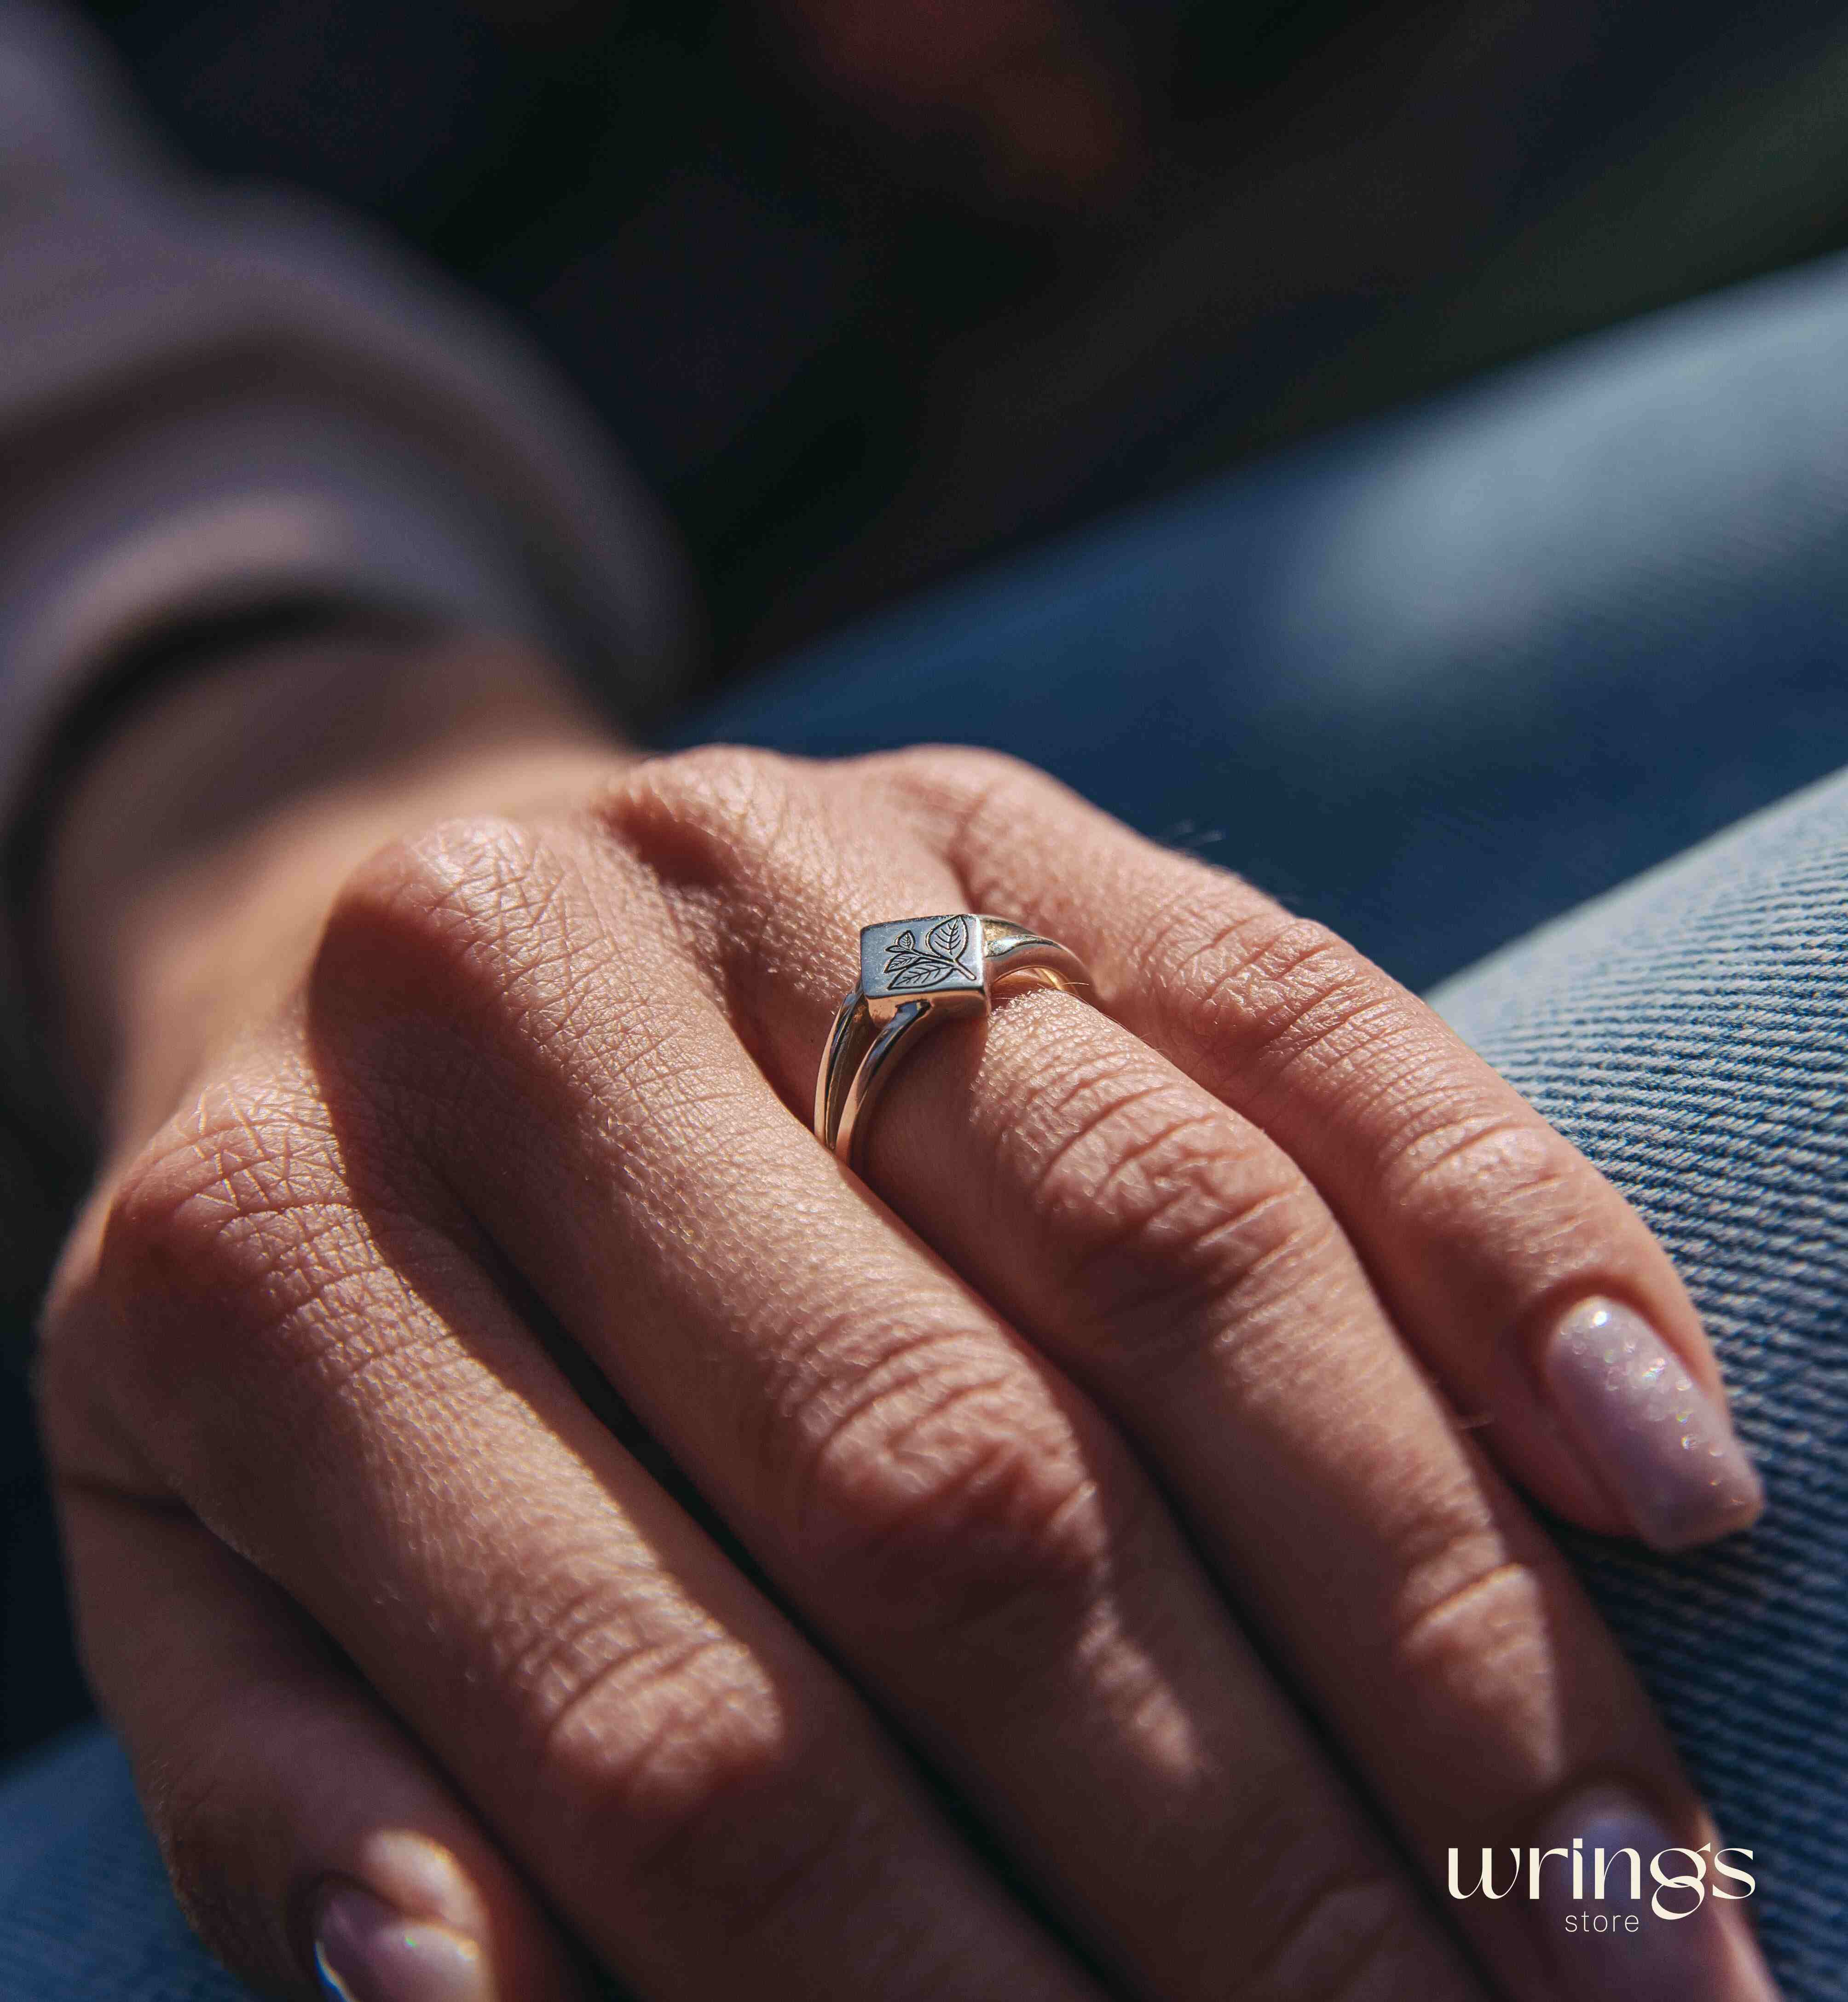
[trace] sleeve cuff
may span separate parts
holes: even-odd
[[[26,511],[0,535],[0,800],[16,808],[65,717],[113,662],[178,623],[246,615],[273,602],[323,598],[413,619],[514,633],[568,657],[569,637],[493,522],[431,466],[351,416],[291,403],[246,403],[175,416],[122,438],[38,487]]]

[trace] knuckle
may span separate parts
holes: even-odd
[[[601,804],[598,815],[605,831],[657,877],[670,882],[724,886],[733,883],[755,857],[774,851],[788,837],[795,817],[794,763],[776,753],[730,745],[708,745],[648,760],[629,769],[612,783]]]
[[[1381,1186],[1397,1212],[1440,1244],[1459,1233],[1469,1239],[1487,1233],[1496,1243],[1520,1242],[1532,1252],[1555,1212],[1559,1222],[1583,1222],[1574,1199],[1585,1193],[1575,1172],[1578,1163],[1568,1143],[1532,1114],[1484,1102],[1480,1092],[1439,1092],[1419,1116],[1408,1119],[1400,1139],[1381,1169]]]
[[[950,1337],[905,1343],[844,1395],[838,1385],[811,1398],[784,1431],[778,1489],[790,1498],[785,1513],[804,1568],[829,1578],[857,1618],[880,1634],[969,1629],[995,1621],[1075,1612],[1094,1599],[1113,1544],[1124,1533],[1124,1502],[1104,1501],[1129,1484],[1103,1477],[1115,1463],[1105,1439],[1079,1440],[1072,1421],[1018,1372]]]
[[[980,884],[992,863],[997,829],[1008,833],[1017,826],[1023,810],[1042,807],[1051,799],[1069,797],[1055,780],[1025,761],[1000,751],[961,746],[922,746],[885,754],[866,761],[865,768],[883,789],[894,792],[939,832],[946,857],[966,883]]]
[[[1064,1292],[1114,1360],[1133,1362],[1139,1374],[1199,1355],[1205,1344],[1254,1318],[1264,1303],[1293,1289],[1329,1250],[1333,1227],[1302,1179],[1276,1149],[1243,1136],[1224,1114],[1174,1083],[1118,1070],[1060,1086],[1062,1135],[1034,1170],[1034,1190]]]
[[[272,1072],[255,1078],[221,1078],[145,1148],[108,1199],[84,1326],[92,1363],[110,1376],[115,1403],[187,1421],[159,1428],[176,1448],[249,1394],[272,1405],[337,1369],[326,1325],[353,1294],[361,1324],[372,1328],[364,1282],[375,1261],[370,1237],[347,1191],[326,1117],[305,1081]]]
[[[1446,1715],[1453,1741],[1468,1756],[1482,1788],[1507,1789],[1512,1797],[1539,1794],[1553,1783],[1558,1740],[1557,1635],[1568,1589],[1557,1561],[1535,1549],[1516,1549],[1492,1523],[1466,1522],[1436,1533],[1430,1551],[1403,1566],[1384,1639],[1386,1674]]]
[[[751,1775],[774,1766],[779,1755],[769,1686],[747,1651],[722,1634],[703,1629],[652,1640],[622,1636],[614,1620],[598,1643],[587,1639],[571,1655],[516,1679],[536,1685],[528,1705],[533,1732],[535,1784],[550,1808],[575,1826],[589,1822],[637,1843],[698,1812],[709,1794],[748,1783]]]
[[[535,1766],[541,1809],[567,1833],[570,1847],[604,1882],[612,1868],[633,1885],[665,1887],[678,1901],[692,1896],[710,1906],[717,1921],[741,1937],[800,1899],[803,1891],[868,1833],[872,1813],[821,1777],[837,1765],[841,1723],[804,1714],[801,1701],[733,1637],[712,1630],[619,1652],[556,1686],[546,1718]],[[831,1742],[835,1757],[819,1756]]]
[[[475,1131],[484,1106],[525,1101],[534,1091],[556,1092],[567,1106],[581,1098],[582,1079],[570,1053],[586,1041],[626,1048],[646,1041],[633,1003],[638,974],[626,967],[624,946],[587,881],[574,829],[479,815],[442,822],[378,851],[347,881],[327,919],[310,978],[316,1035],[343,1086],[342,1104],[363,1118],[367,1137],[384,1142],[394,1163],[418,1155],[427,1164],[460,1128]],[[528,1128],[516,1118],[505,1130],[515,1145]]]
[[[107,1206],[98,1264],[98,1282],[109,1297],[125,1307],[149,1302],[232,1310],[246,1335],[252,1322],[280,1318],[329,1275],[322,1266],[344,1210],[337,1171],[329,1158],[326,1128],[284,1080],[266,1084],[221,1079],[148,1146],[120,1182]],[[162,1318],[197,1322],[197,1339],[211,1341],[211,1314]]]
[[[1043,791],[1051,783],[1044,773],[1023,759],[1008,753],[985,748],[950,745],[923,745],[880,754],[863,761],[863,769],[929,806],[964,812],[1002,790],[1031,787]]]
[[[1389,978],[1319,922],[1295,916],[1265,899],[1241,900],[1229,917],[1223,898],[1201,898],[1198,882],[1193,881],[1154,919],[1143,948],[1143,962],[1170,969],[1163,988],[1167,1006],[1179,1011],[1184,1031],[1225,1051],[1233,1062],[1280,1071],[1311,1060],[1332,1068],[1365,1055],[1377,1075],[1391,1075],[1396,1066],[1378,1064],[1382,1038],[1396,1032],[1403,997]]]
[[[323,1005],[336,999],[373,1013],[403,1011],[421,1017],[438,1011],[462,985],[503,957],[525,957],[559,897],[562,863],[543,835],[533,828],[495,815],[448,820],[383,846],[349,875],[330,907],[311,975],[312,990]]]

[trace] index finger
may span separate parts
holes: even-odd
[[[1685,1289],[1643,1221],[1609,1183],[1424,1004],[1322,926],[1295,917],[1242,879],[1146,841],[1031,768],[989,754],[929,751],[874,762],[934,827],[975,907],[1000,910],[1062,940],[1090,962],[1117,1018],[1283,1147],[1319,1189],[1366,1264],[1395,1322],[1491,1452],[1547,1508],[1586,1527],[1681,1550],[1746,1526],[1763,1505],[1757,1477],[1731,1428],[1716,1361]]]

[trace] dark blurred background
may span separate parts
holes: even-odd
[[[113,0],[96,8],[162,123],[206,166],[302,183],[373,218],[507,309],[585,389],[679,521],[706,591],[722,672],[957,563],[1589,326],[1834,245],[1848,222],[1848,23],[1816,0],[1752,9],[1708,0]]]
[[[706,673],[727,677],[935,577],[1571,335],[1848,243],[1848,18],[1818,0],[1754,9],[1704,0],[111,0],[91,7],[169,134],[208,169],[291,181],[335,197],[497,302],[574,379],[665,503],[689,549],[710,624]],[[23,1393],[0,1389],[5,1573],[0,1633],[0,1751],[17,1751],[82,1711]],[[0,1144],[0,1314],[28,1318],[72,1169]]]

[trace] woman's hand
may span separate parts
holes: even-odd
[[[953,750],[814,766],[731,749],[637,760],[491,657],[385,664],[363,755],[276,746],[272,788],[120,837],[131,775],[222,758],[226,709],[318,686],[298,661],[168,706],[103,760],[74,801],[52,888],[75,1048],[103,1086],[115,1139],[47,1310],[41,1389],[87,1656],[191,1916],[215,1949],[260,1985],[309,1995],[316,1952],[359,2002],[563,1997],[574,1979],[558,1921],[640,1997],[1754,1997],[1769,1992],[1733,1906],[1647,1928],[1620,1965],[1573,1960],[1568,1862],[1545,1864],[1546,1899],[1447,1896],[1449,1851],[1473,1888],[1481,1850],[1715,1842],[1639,1686],[1509,1481],[1574,1521],[1679,1545],[1738,1526],[1758,1505],[1696,1317],[1660,1250],[1613,1191],[1418,1003],[1331,937],[1230,877],[1146,844],[1025,767]],[[1064,940],[1092,965],[1104,1008],[1039,993],[932,1039],[881,1101],[859,1183],[806,1129],[816,1064],[864,923],[957,909],[992,910]]]

